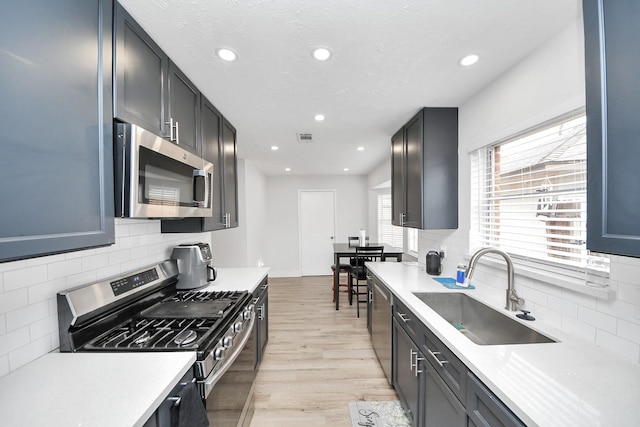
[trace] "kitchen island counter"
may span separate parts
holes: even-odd
[[[415,296],[412,292],[464,292],[516,320],[515,313],[504,309],[504,292],[496,293],[496,289],[480,285],[476,289],[450,290],[441,285],[425,272],[424,267],[413,263],[367,263],[368,267],[392,292],[405,305],[494,393],[529,427],[546,426],[598,426],[635,427],[640,426],[640,412],[637,407],[640,397],[640,366],[627,361],[597,346],[570,335],[539,320],[528,322],[523,321],[526,325],[559,341],[555,343],[508,345],[478,345],[466,338],[463,334]]]
[[[195,361],[195,352],[148,353],[49,353],[0,379],[0,426],[45,426],[49,427],[88,426],[94,427],[141,426],[145,423]]]

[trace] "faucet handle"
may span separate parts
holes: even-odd
[[[517,317],[521,319],[531,321],[535,320],[535,317],[529,315],[530,311],[521,309],[522,313],[516,314],[516,318]]]

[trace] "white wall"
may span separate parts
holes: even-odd
[[[211,233],[179,234],[160,234],[160,220],[128,220],[116,219],[116,243],[112,246],[5,263],[0,264],[0,377],[59,347],[56,296],[57,292],[67,290],[152,264],[170,258],[172,247],[181,243],[198,241],[210,243]]]
[[[337,242],[346,242],[347,236],[357,235],[359,228],[368,229],[368,193],[366,176],[267,176],[266,192],[268,203],[266,215],[266,238],[265,265],[270,268],[270,275],[276,277],[292,277],[301,275],[300,258],[299,253],[298,190],[336,190],[336,233],[335,237]],[[332,273],[328,265],[327,274]]]
[[[423,260],[427,251],[446,244],[447,256],[444,261],[446,271],[450,274],[458,263],[464,261],[469,252],[470,208],[470,151],[562,114],[584,106],[584,67],[582,22],[578,20],[549,42],[533,53],[461,106],[459,112],[459,216],[459,230],[420,231],[419,260]],[[640,259],[614,256],[611,260],[610,287],[617,292],[612,300],[601,299],[554,286],[537,280],[516,276],[516,289],[526,301],[526,307],[538,317],[574,335],[599,345],[633,362],[640,363],[640,287],[637,279],[640,275]],[[496,298],[504,298],[505,274],[503,270],[484,267],[474,277],[474,283],[480,286],[495,286]]]
[[[368,199],[368,219],[369,227],[367,230],[372,239],[376,240],[376,236],[378,235],[377,200],[381,190],[376,190],[375,188],[391,180],[391,159],[389,153],[389,157],[373,170],[367,177]],[[390,186],[385,192],[390,192]]]

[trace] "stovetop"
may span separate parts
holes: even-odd
[[[81,350],[126,351],[156,351],[201,350],[217,337],[218,332],[226,326],[244,306],[248,298],[248,292],[209,292],[179,291],[143,310],[131,319],[105,332],[82,346]]]

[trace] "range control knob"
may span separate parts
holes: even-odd
[[[225,337],[223,340],[223,345],[225,348],[229,348],[233,346],[233,337]]]
[[[234,325],[234,332],[238,333],[243,331],[243,323],[241,322],[236,322]]]
[[[215,351],[214,356],[216,360],[221,360],[225,357],[226,353],[225,349],[223,348],[217,348]]]
[[[242,315],[243,320],[250,320],[252,316],[252,310],[247,309],[247,310],[244,311]]]

